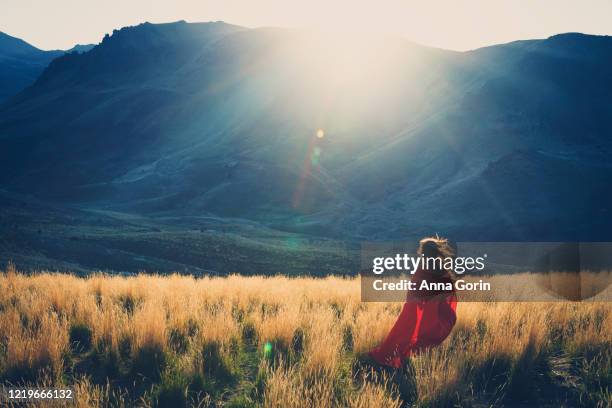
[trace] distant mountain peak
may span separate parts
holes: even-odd
[[[0,54],[5,55],[16,55],[29,53],[36,52],[41,52],[43,51],[37,48],[23,40],[12,36],[3,32],[0,32]]]
[[[537,49],[541,51],[553,54],[559,57],[575,59],[590,60],[594,61],[603,59],[609,59],[612,55],[612,44],[611,37],[606,35],[593,35],[575,32],[570,32],[554,35],[539,43]]]
[[[66,51],[66,53],[74,53],[72,52],[82,53],[86,52],[90,50],[96,46],[96,44],[76,44],[76,45]]]
[[[551,40],[557,40],[561,39],[565,40],[570,39],[574,40],[575,39],[591,39],[604,38],[608,38],[611,36],[605,35],[586,34],[579,32],[567,32],[565,33],[561,33],[550,36],[546,39]]]
[[[165,38],[168,40],[179,41],[187,36],[197,36],[203,34],[208,34],[213,31],[224,32],[230,32],[245,29],[242,27],[230,24],[221,21],[207,22],[188,23],[184,20],[180,20],[175,22],[161,23],[156,23],[146,22],[113,30],[111,34],[106,34],[102,42],[109,41],[112,37],[124,39],[130,36],[157,36],[158,40],[166,36],[175,38]]]
[[[62,54],[64,51],[47,51],[41,50],[35,47],[23,40],[4,33],[0,32],[0,103],[3,103],[6,99],[15,94],[34,82],[35,80],[52,59]]]
[[[115,75],[116,80],[134,81],[137,75],[140,81],[145,81],[147,77],[156,77],[157,73],[179,68],[183,64],[191,59],[207,45],[225,36],[246,28],[220,22],[190,23],[179,21],[169,23],[155,24],[148,22],[113,30],[113,32],[105,35],[101,43],[90,49],[76,49],[77,53],[67,53],[53,61],[38,79],[37,84],[47,86],[56,80],[77,83],[96,80],[107,75]]]

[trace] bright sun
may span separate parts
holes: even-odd
[[[376,93],[382,85],[386,86],[397,72],[398,65],[405,69],[405,64],[398,64],[398,60],[405,54],[406,42],[397,38],[390,38],[372,35],[361,35],[356,33],[317,31],[306,31],[301,33],[299,45],[292,50],[289,59],[294,62],[304,86],[313,92],[323,95],[342,95],[347,98],[363,98],[372,93]]]

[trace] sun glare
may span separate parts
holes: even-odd
[[[291,87],[290,102],[286,106],[307,117],[308,122],[317,124],[311,134],[317,140],[326,139],[333,132],[335,141],[339,135],[353,134],[352,130],[358,121],[381,120],[392,112],[388,109],[398,109],[393,103],[401,93],[406,92],[411,79],[418,78],[422,64],[414,47],[407,41],[401,38],[349,33],[304,30],[295,32],[285,43],[278,56],[283,62],[287,80]],[[278,79],[271,76],[271,82]]]
[[[295,59],[304,78],[309,78],[313,80],[308,85],[327,92],[333,91],[350,92],[367,91],[366,87],[381,78],[387,77],[394,68],[394,64],[401,52],[397,39],[391,39],[383,37],[370,35],[366,36],[357,33],[318,31],[309,31],[303,35],[299,49],[295,50],[298,54]]]

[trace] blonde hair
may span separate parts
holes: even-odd
[[[434,258],[441,257],[439,258],[455,257],[455,251],[451,246],[446,238],[442,238],[436,235],[435,237],[426,237],[420,240],[419,243],[418,254],[430,258]]]

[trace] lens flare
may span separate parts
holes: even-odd
[[[319,147],[315,146],[312,152],[311,157],[311,162],[312,166],[318,166],[321,154],[321,150]]]
[[[316,133],[317,138],[321,139],[324,138],[325,134],[324,130],[322,129],[318,129]]]
[[[317,146],[319,138],[318,139],[318,131],[313,138],[311,135],[308,147],[306,150],[306,157],[304,158],[304,162],[302,166],[302,170],[293,195],[292,204],[295,209],[300,207],[308,179],[311,177],[313,169],[318,170],[321,153],[321,149]]]

